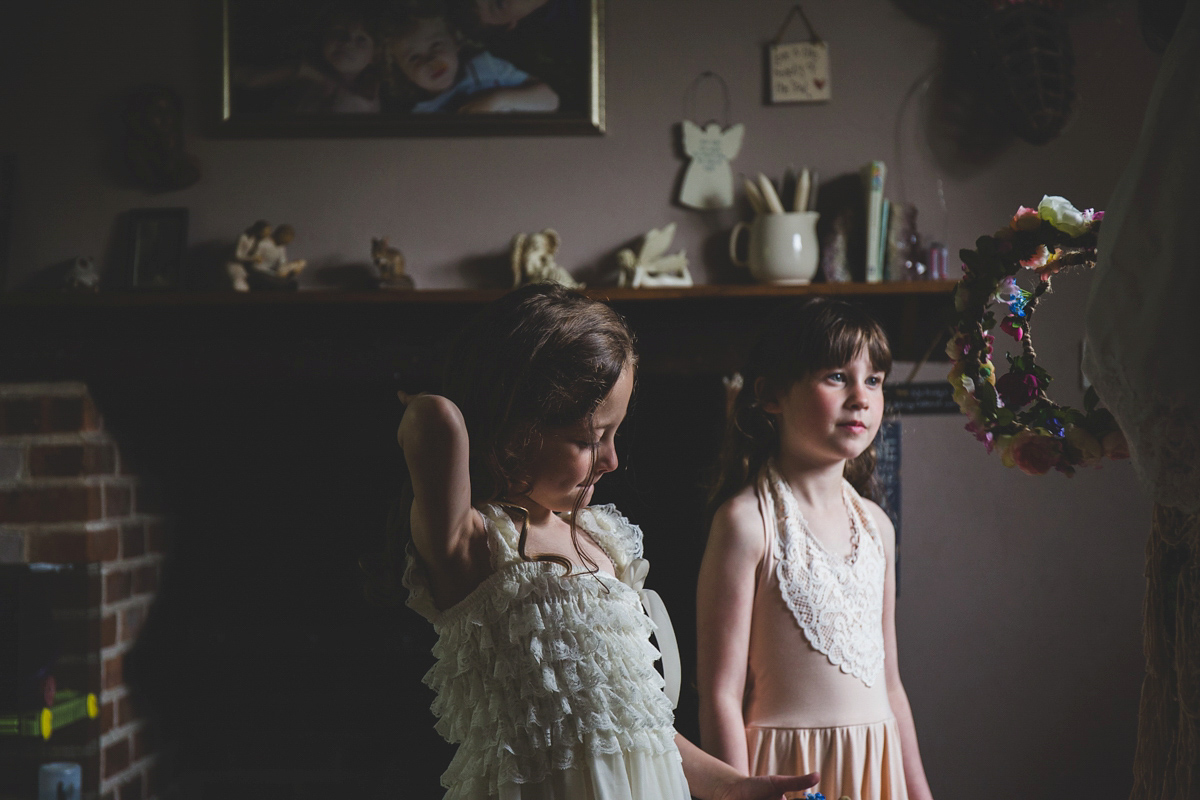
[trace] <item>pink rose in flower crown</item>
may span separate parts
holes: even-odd
[[[1010,315],[1004,318],[1000,324],[1001,329],[1010,335],[1018,342],[1022,340],[1024,335],[1024,330],[1020,327],[1018,318]]]
[[[1029,231],[1038,229],[1041,224],[1041,218],[1037,209],[1020,206],[1018,210],[1012,219],[1010,225],[1013,230],[1022,231]]]
[[[972,420],[966,424],[965,429],[973,434],[978,441],[982,442],[985,446],[986,450],[989,454],[993,451],[994,443],[994,434]]]
[[[1013,409],[1018,409],[1028,404],[1038,396],[1039,384],[1037,377],[1033,375],[1010,371],[996,381],[997,392],[1006,407]]]
[[[1050,253],[1047,247],[1043,243],[1029,258],[1021,259],[1020,263],[1024,267],[1037,270],[1045,267],[1050,258]]]
[[[1009,444],[1001,458],[1006,466],[1016,466],[1024,472],[1031,475],[1041,475],[1052,469],[1058,464],[1062,454],[1061,442],[1053,437],[1039,435],[1031,431],[1021,431]]]

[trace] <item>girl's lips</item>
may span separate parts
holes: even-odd
[[[847,422],[845,423],[839,423],[838,427],[846,428],[854,432],[864,432],[868,429],[865,424],[857,422]]]

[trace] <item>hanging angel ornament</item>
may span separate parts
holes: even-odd
[[[724,127],[712,120],[702,127],[686,119],[682,123],[684,152],[691,158],[684,175],[679,200],[682,205],[698,209],[727,208],[733,206],[733,174],[729,162],[738,155],[743,141],[744,127],[741,123]],[[685,110],[692,93],[699,82],[706,78],[712,78],[720,82],[724,98],[725,119],[728,120],[729,100],[728,90],[723,80],[712,72],[704,72],[693,82],[685,99]]]

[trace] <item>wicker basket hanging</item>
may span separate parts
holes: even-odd
[[[1043,0],[1027,0],[1021,2],[998,5],[984,18],[983,25],[992,65],[993,90],[1002,116],[1008,120],[1015,134],[1033,144],[1043,144],[1056,137],[1068,121],[1074,99],[1074,62],[1066,16],[1060,4]]]

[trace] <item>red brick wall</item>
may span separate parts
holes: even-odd
[[[139,477],[124,470],[118,445],[105,431],[101,417],[85,385],[76,383],[0,384],[0,562],[75,565],[73,570],[63,570],[53,593],[60,654],[55,671],[58,687],[95,692],[101,701],[98,720],[67,726],[44,743],[21,742],[19,762],[5,767],[36,772],[38,764],[59,759],[83,764],[85,796],[105,800],[147,800],[155,796],[152,733],[134,711],[122,675],[123,660],[143,623],[160,581],[165,532],[163,517],[139,508]]]

